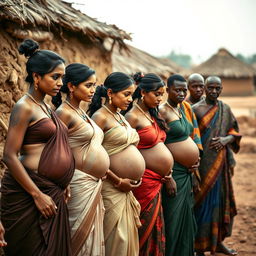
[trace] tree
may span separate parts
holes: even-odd
[[[175,62],[179,65],[183,67],[188,68],[191,66],[192,59],[190,55],[186,54],[179,54],[174,51],[172,51],[169,55],[165,56]]]

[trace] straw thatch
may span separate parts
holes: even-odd
[[[56,30],[61,34],[63,29],[73,32],[82,34],[88,37],[92,41],[102,41],[107,38],[110,38],[118,42],[120,46],[125,47],[124,39],[131,39],[130,35],[114,25],[108,25],[90,17],[73,8],[71,4],[58,0],[1,0],[0,5],[0,21],[10,21],[10,23],[5,23],[10,32],[16,29],[14,23],[15,23],[24,28],[30,28],[32,33],[34,27],[37,32],[41,28],[45,33],[52,31],[56,32]],[[14,33],[19,34],[16,30]]]
[[[178,71],[169,63],[165,63],[160,59],[149,54],[141,50],[130,45],[127,45],[129,51],[121,51],[117,48],[115,46],[112,55],[113,71],[120,71],[124,72],[128,74],[133,74],[137,72],[149,73],[151,72],[159,75],[164,79],[168,78],[172,74],[176,73]]]
[[[221,76],[219,77],[226,78],[248,78],[253,77],[255,72],[251,66],[243,62],[234,56],[224,48],[220,48],[218,52],[209,59],[201,64],[193,68],[186,72],[186,73],[190,72],[191,73],[199,73],[206,77],[212,75]]]

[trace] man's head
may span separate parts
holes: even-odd
[[[206,98],[212,101],[216,101],[219,96],[221,93],[223,86],[222,88],[222,83],[220,78],[216,76],[209,76],[205,81],[205,90]]]
[[[177,104],[182,102],[185,98],[187,94],[187,83],[184,77],[180,75],[176,74],[175,74],[171,76],[170,76],[167,81],[167,87],[168,99]]]
[[[197,73],[193,73],[195,74],[191,74],[188,79],[188,89],[190,93],[191,98],[195,100],[195,101],[199,101],[202,96],[204,92],[204,80],[203,76]]]

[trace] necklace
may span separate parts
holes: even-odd
[[[170,105],[168,101],[166,101],[166,103],[173,111],[179,118],[180,120],[182,117],[182,116],[180,112],[180,108],[178,108],[178,112],[173,106]]]
[[[136,102],[135,105],[142,113],[151,123],[154,123],[154,120],[140,107]]]
[[[65,103],[77,113],[83,120],[88,122],[89,118],[87,114],[80,108],[76,109],[78,108],[76,108],[70,103],[66,100],[65,99]]]
[[[24,94],[27,95],[35,104],[39,106],[48,117],[51,118],[51,111],[47,106],[43,100],[43,103],[45,108],[43,108],[43,106],[35,100],[33,96],[31,94],[27,93]]]
[[[106,105],[102,105],[102,107],[106,109],[114,118],[117,122],[123,126],[127,125],[126,124],[124,120],[123,119],[122,115],[118,112],[117,112],[113,113]],[[118,115],[119,119],[115,116],[117,115]],[[116,115],[114,114],[116,113]]]

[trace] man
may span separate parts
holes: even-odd
[[[198,228],[195,245],[197,255],[204,255],[204,252],[211,251],[211,255],[215,255],[216,251],[229,255],[236,255],[237,252],[224,246],[223,242],[226,237],[231,235],[233,217],[237,214],[232,185],[230,168],[229,167],[230,163],[227,152],[229,146],[236,154],[239,150],[239,144],[242,136],[238,133],[238,125],[236,120],[231,111],[229,106],[218,100],[219,95],[221,94],[222,88],[221,79],[215,76],[211,76],[206,79],[205,86],[205,90],[206,98],[192,106],[198,121],[204,151],[200,163],[199,170],[201,178],[201,190],[195,195],[195,212]]]
[[[194,73],[190,75],[188,79],[188,85],[189,95],[186,99],[186,100],[191,106],[203,99],[205,98],[204,93],[204,87],[205,87],[204,83],[204,79],[202,75],[197,73]],[[232,176],[234,175],[234,170],[236,163],[235,159],[234,158],[232,150],[228,147],[227,151],[229,163],[229,165]]]
[[[186,101],[192,105],[198,102],[202,99],[203,99],[204,87],[204,80],[203,76],[197,73],[193,73],[195,74],[191,74],[188,79],[188,89],[190,93],[190,94],[186,99]]]

